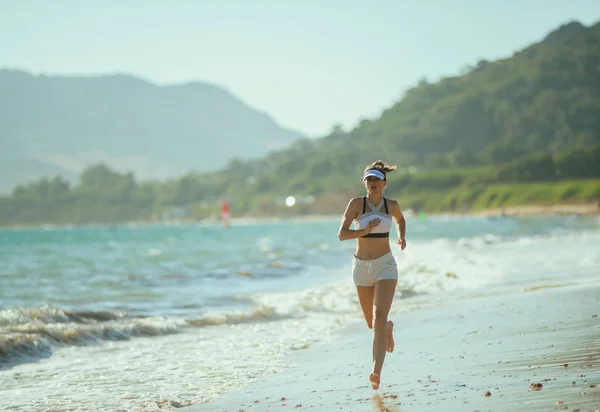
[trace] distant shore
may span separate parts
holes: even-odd
[[[547,205],[541,204],[502,207],[476,210],[437,212],[433,213],[423,212],[428,216],[450,215],[455,216],[473,216],[490,217],[513,216],[552,215],[600,215],[600,201],[591,203],[572,203]],[[150,220],[108,223],[96,223],[92,222],[82,224],[56,223],[17,224],[5,226],[0,226],[1,229],[61,228],[78,227],[99,227],[129,225],[133,226],[174,225],[211,224],[220,225],[218,219],[190,220],[182,219],[180,220]],[[328,220],[341,218],[343,210],[336,214],[323,214],[285,215],[268,217],[264,216],[245,216],[231,219],[232,224],[245,224],[257,222],[303,221],[310,220]],[[404,211],[407,217],[418,214],[408,209]]]
[[[494,216],[515,216],[538,215],[561,215],[565,214],[586,215],[600,215],[600,202],[593,202],[595,203],[581,204],[565,204],[543,205],[527,205],[498,208],[486,209],[471,212],[467,212],[467,214],[475,215]]]

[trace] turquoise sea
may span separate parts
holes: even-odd
[[[0,411],[126,411],[163,410],[211,401],[227,391],[288,367],[291,353],[334,340],[350,322],[362,321],[350,274],[354,241],[341,242],[337,239],[338,217],[329,218],[261,221],[234,221],[230,228],[217,225],[134,225],[0,229]],[[408,216],[407,249],[402,253],[396,244],[391,245],[401,274],[391,315],[452,299],[501,294],[534,287],[597,281],[600,270],[600,219],[596,217],[561,216],[512,217]]]

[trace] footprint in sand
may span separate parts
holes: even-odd
[[[375,394],[372,398],[373,402],[374,410],[378,412],[400,412],[400,408],[399,410],[396,406],[387,405],[383,398],[397,399],[397,395],[385,395]]]

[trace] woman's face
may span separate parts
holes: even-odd
[[[373,176],[368,176],[364,181],[365,187],[368,193],[373,195],[377,195],[382,193],[386,185],[386,181],[385,181]]]

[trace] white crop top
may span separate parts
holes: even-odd
[[[364,238],[380,238],[389,237],[389,233],[392,226],[392,219],[388,209],[387,199],[383,198],[377,206],[374,206],[364,195],[363,200],[362,215],[355,220],[355,229],[360,230],[366,228],[371,220],[376,218],[380,218],[380,224],[374,228],[369,234],[362,236]],[[366,213],[365,214],[367,203],[370,208],[370,212]],[[383,205],[385,211],[380,211]]]

